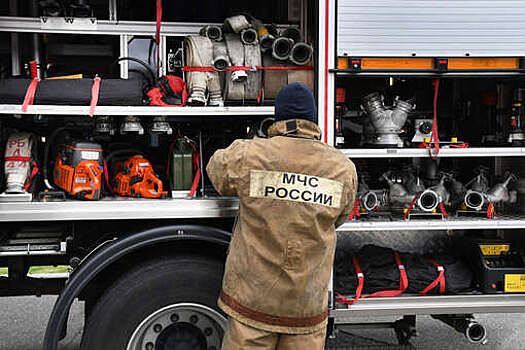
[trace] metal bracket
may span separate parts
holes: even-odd
[[[97,30],[97,19],[93,17],[88,18],[68,17],[47,17],[44,16],[40,17],[41,29],[44,30],[66,30],[70,29],[81,30],[88,30],[93,31]]]

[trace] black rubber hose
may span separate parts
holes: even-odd
[[[145,67],[150,74],[151,76],[151,80],[149,80],[150,84],[150,87],[153,87],[156,83],[157,81],[156,76],[152,68],[145,62],[139,59],[132,57],[120,57],[112,64],[113,66],[124,60],[132,61],[140,64]]]

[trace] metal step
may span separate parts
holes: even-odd
[[[325,346],[326,350],[390,350],[415,350],[416,348],[410,344],[398,345],[400,344],[392,344],[364,337],[349,332],[338,330],[334,338],[327,339]]]

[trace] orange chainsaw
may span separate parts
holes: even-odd
[[[114,166],[114,177],[112,182],[113,192],[115,195],[141,198],[159,198],[163,197],[167,194],[167,190],[163,192],[163,183],[156,175],[150,162],[140,155],[135,155],[124,161],[117,161]]]
[[[71,142],[71,144],[62,144],[55,162],[53,175],[54,183],[60,188],[72,196],[82,199],[93,200],[99,200],[102,192],[102,181],[103,167],[102,148],[99,144],[86,142]]]

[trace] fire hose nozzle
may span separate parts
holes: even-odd
[[[294,43],[293,40],[285,37],[280,37],[276,39],[275,39],[272,46],[272,55],[275,59],[283,61],[288,60]]]
[[[431,315],[431,317],[444,323],[451,327],[460,333],[464,334],[468,341],[474,344],[487,344],[487,332],[485,327],[472,319],[472,315]]]
[[[291,62],[297,65],[306,65],[310,60],[312,56],[313,52],[313,48],[309,45],[305,43],[297,43],[295,44],[294,44],[291,50],[290,57]]]

